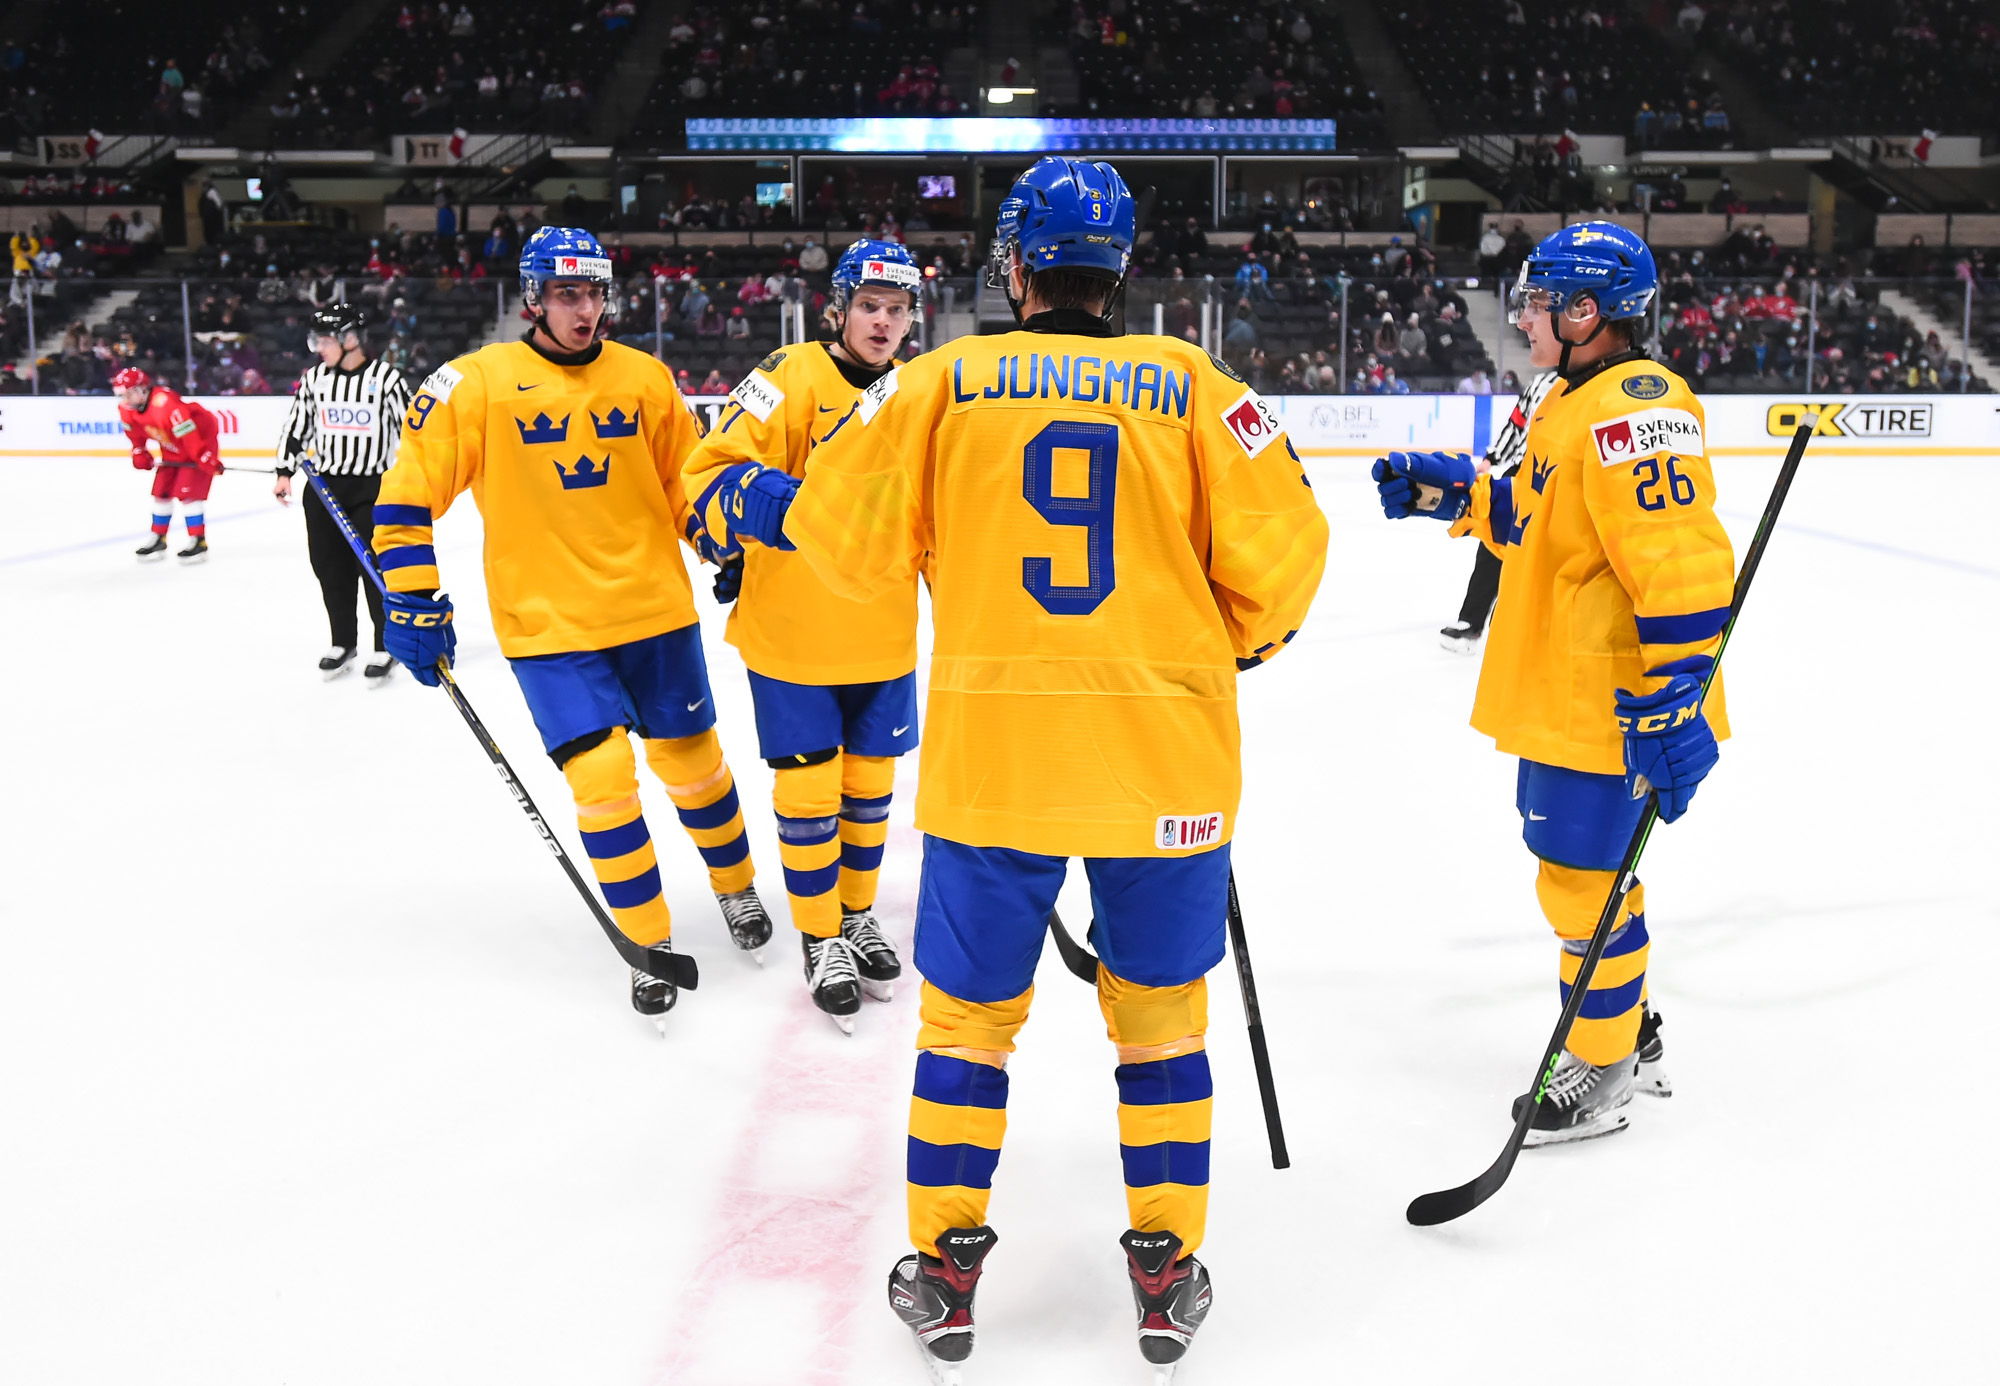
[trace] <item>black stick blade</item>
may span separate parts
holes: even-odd
[[[1423,1227],[1436,1226],[1464,1216],[1482,1203],[1498,1189],[1499,1183],[1483,1175],[1468,1183],[1448,1190],[1422,1194],[1412,1200],[1406,1210],[1406,1219],[1411,1225]]]
[[[673,982],[678,989],[691,991],[699,987],[698,965],[694,957],[673,952],[670,948],[662,946],[649,946],[644,951],[645,962],[634,965],[649,975]]]

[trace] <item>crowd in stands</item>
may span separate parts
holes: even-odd
[[[1909,132],[1930,128],[1961,133],[1985,133],[2000,125],[2000,12],[1981,0],[1821,0],[1797,7],[1789,0],[1683,0],[1676,21],[1758,86],[1765,100],[1804,132],[1821,134]]]
[[[635,134],[678,137],[689,116],[948,116],[969,113],[974,92],[953,90],[942,71],[947,53],[975,41],[976,4],[926,0],[757,0],[747,5],[699,4],[679,16],[670,31],[659,79],[638,118]]]
[[[1357,71],[1338,22],[1328,5],[1290,0],[1254,0],[1230,5],[1218,0],[1068,0],[1055,6],[1045,21],[1043,39],[1068,45],[1079,80],[1081,109],[1052,111],[1064,116],[1336,118],[1341,147],[1379,147],[1382,141],[1381,101]]]
[[[1733,139],[1729,115],[1713,84],[1699,76],[1613,0],[1408,0],[1406,8],[1383,14],[1407,65],[1441,124],[1449,131],[1468,133],[1631,132],[1651,147],[1726,148]]]

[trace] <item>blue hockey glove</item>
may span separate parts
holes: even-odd
[[[1658,794],[1661,819],[1673,823],[1686,811],[1697,787],[1720,758],[1717,743],[1701,709],[1702,681],[1691,674],[1680,674],[1652,694],[1637,694],[1617,689],[1616,701],[1618,724],[1623,735],[1628,784],[1635,799],[1643,796],[1648,785]]]
[[[731,531],[738,538],[752,538],[771,547],[789,551],[796,548],[783,534],[784,519],[801,481],[779,470],[763,466],[751,466],[741,473],[735,486],[724,493],[723,502]]]
[[[1474,462],[1465,454],[1393,452],[1373,464],[1372,472],[1386,516],[1393,519],[1419,514],[1450,523],[1461,517],[1469,505],[1471,487],[1477,474]]]
[[[745,559],[740,552],[723,560],[713,582],[713,594],[718,604],[730,604],[737,600],[740,593]]]
[[[434,687],[440,683],[436,665],[441,657],[449,664],[455,651],[456,641],[452,602],[442,590],[427,596],[420,593],[391,591],[384,595],[384,644],[389,654],[402,663],[421,684]]]

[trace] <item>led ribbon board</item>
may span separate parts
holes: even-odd
[[[873,154],[1126,152],[1189,153],[1271,152],[1333,152],[1336,147],[1336,121],[1329,119],[1056,119],[969,117],[965,118],[687,119],[685,128],[690,151],[844,152]]]

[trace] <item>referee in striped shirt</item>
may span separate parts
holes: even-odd
[[[315,310],[307,344],[322,362],[301,376],[281,439],[274,495],[289,505],[293,473],[300,460],[309,457],[326,486],[366,546],[373,533],[372,515],[382,476],[393,463],[410,394],[400,372],[382,361],[370,361],[365,351],[364,316],[356,306],[338,302]],[[355,586],[359,584],[374,626],[373,652],[366,662],[365,677],[380,681],[395,664],[383,647],[383,608],[380,594],[316,492],[308,487],[304,500],[309,558],[322,590],[333,643],[318,665],[325,679],[336,678],[350,669],[359,644]]]
[[[1440,630],[1440,642],[1444,648],[1459,653],[1471,653],[1478,648],[1497,598],[1502,560],[1483,544],[1476,545],[1475,562],[1458,619]],[[1489,471],[1501,477],[1513,477],[1524,459],[1527,427],[1534,414],[1558,380],[1558,372],[1551,370],[1535,377],[1524,387],[1500,433],[1494,438],[1478,470]]]

